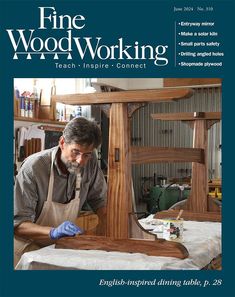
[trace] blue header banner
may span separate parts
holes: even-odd
[[[145,76],[156,77],[195,76],[195,69],[198,77],[210,76],[219,77],[231,52],[231,42],[227,43],[223,35],[232,25],[232,9],[227,8],[232,4],[225,5],[221,2],[199,1],[149,1],[145,2],[139,1],[61,1],[57,2],[43,1],[9,1],[4,4],[2,39],[6,59],[13,69],[15,76],[21,76],[23,67],[31,77],[38,77],[38,71],[47,72],[49,76],[63,77],[67,76],[108,77],[141,77]],[[228,15],[226,19],[221,20],[221,15]],[[9,8],[11,13],[9,18]],[[41,75],[46,76],[43,72]]]

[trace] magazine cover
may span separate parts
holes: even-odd
[[[233,208],[234,158],[233,139],[234,115],[234,21],[235,5],[233,1],[190,1],[126,0],[26,1],[0,0],[1,78],[2,93],[1,122],[1,205],[0,226],[2,236],[0,254],[1,273],[0,296],[141,296],[145,295],[172,296],[235,296],[233,280],[234,254]]]

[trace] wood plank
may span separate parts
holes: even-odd
[[[97,93],[79,94],[57,95],[52,95],[52,102],[60,102],[65,104],[78,105],[100,104],[115,103],[122,103],[141,102],[139,103],[146,102],[159,102],[172,101],[191,97],[193,93],[193,90],[186,88],[175,88],[177,89],[172,88],[166,89],[162,88],[160,89],[138,90],[131,91],[109,92]]]
[[[37,138],[36,145],[36,152],[42,151],[41,150],[41,139],[39,138]]]
[[[87,231],[95,229],[98,224],[99,220],[97,215],[90,211],[84,211],[86,212],[81,212],[79,216],[75,221],[75,224],[84,230],[87,235]]]
[[[204,151],[203,149],[195,148],[182,148],[160,147],[142,147],[132,146],[131,149],[132,154],[132,158],[131,159],[133,164],[151,163],[158,162],[194,162],[203,163],[204,161]]]
[[[203,119],[208,120],[220,120],[221,118],[221,112],[184,112],[182,113],[167,113],[151,114],[151,117],[156,120],[161,120],[176,121],[180,120],[185,121],[191,121]]]
[[[169,87],[184,86],[188,86],[213,85],[221,85],[222,81],[220,78],[164,78],[164,79],[163,83],[164,87]]]
[[[108,180],[107,223],[107,236],[118,238],[129,238],[128,225],[129,222],[128,215],[130,207],[131,191],[131,163],[129,130],[128,115],[128,103],[113,103],[110,112],[109,139],[108,173]]]
[[[150,256],[155,256],[174,257],[178,258],[183,259],[188,257],[188,252],[186,248],[181,244],[176,242],[168,241],[162,239],[158,239],[154,241],[150,240],[132,239],[119,239],[109,238],[101,236],[96,236],[80,235],[74,237],[62,238],[57,241],[55,247],[58,248],[69,249],[94,250],[117,251],[122,252],[139,253],[143,253]]]
[[[36,138],[33,138],[31,139],[32,143],[32,154],[35,153],[36,153]]]
[[[221,213],[215,212],[208,212],[208,211],[200,213],[201,212],[187,211],[185,210],[182,215],[181,217],[185,220],[198,221],[208,221],[221,222]],[[154,217],[155,218],[159,219],[164,218],[176,218],[179,212],[179,210],[167,210],[169,211],[165,211],[157,212]]]
[[[192,178],[191,193],[189,198],[187,202],[188,209],[197,212],[204,212],[208,210],[207,196],[208,194],[208,164],[207,160],[208,150],[208,137],[207,124],[205,120],[199,120],[194,122],[194,126],[193,147],[198,148],[204,149],[204,164],[200,163],[192,163]]]

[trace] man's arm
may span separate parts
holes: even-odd
[[[48,245],[53,243],[53,240],[55,240],[59,239],[63,237],[74,236],[78,234],[82,234],[83,230],[72,222],[70,221],[65,221],[55,228],[50,227],[46,226],[41,226],[37,224],[27,221],[22,223],[17,227],[15,229],[15,235],[17,235],[24,238],[32,240],[38,244],[43,246]]]
[[[49,236],[50,231],[52,228],[48,226],[41,226],[32,222],[28,221],[24,221],[26,222],[23,222],[15,228],[15,232],[14,230],[15,235],[23,238],[32,240],[39,244],[43,246],[45,245],[49,245],[53,243]]]

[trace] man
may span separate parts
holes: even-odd
[[[105,234],[106,202],[106,195],[107,189],[104,177],[99,167],[94,149],[100,145],[101,141],[101,133],[99,127],[93,122],[81,117],[74,119],[67,124],[59,141],[59,146],[32,155],[27,158],[22,165],[16,178],[14,193],[14,262],[15,266],[24,252],[34,250],[53,243],[53,240],[68,236],[72,236],[83,233],[81,229],[73,223],[78,216],[79,212],[86,201],[98,216],[100,222],[98,226],[99,234]]]

